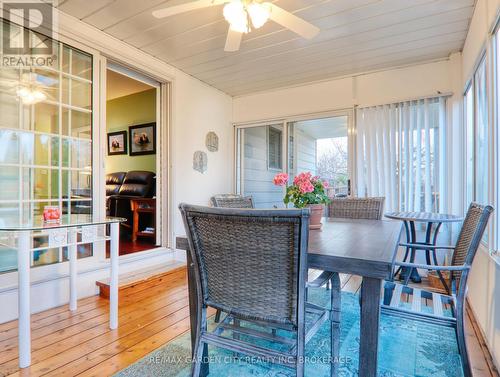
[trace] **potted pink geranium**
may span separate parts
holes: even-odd
[[[328,183],[322,180],[317,176],[312,176],[312,174],[308,172],[304,172],[295,176],[292,185],[287,186],[289,179],[288,173],[278,173],[274,178],[274,184],[278,186],[286,186],[286,193],[283,200],[285,204],[291,203],[297,208],[309,207],[311,211],[310,222],[310,229],[312,230],[321,229],[321,220],[324,210],[324,205],[330,202],[325,190],[328,188]]]

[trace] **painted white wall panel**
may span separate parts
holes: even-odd
[[[453,83],[450,71],[455,61],[447,60],[372,73],[362,75],[315,83],[278,90],[253,94],[234,98],[233,111],[233,118],[235,122],[248,122],[258,120],[343,109],[358,105],[362,106],[387,103],[416,97],[433,95],[439,91],[444,93],[453,91]]]

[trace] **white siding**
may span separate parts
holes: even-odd
[[[267,126],[260,127],[248,128],[244,130],[244,160],[243,164],[244,190],[244,195],[252,195],[256,208],[271,208],[274,206],[283,207],[283,188],[273,185],[273,177],[280,171],[272,169],[268,169],[267,156]]]
[[[296,152],[295,156],[296,164],[296,173],[307,172],[311,172],[312,176],[316,175],[316,160],[317,154],[316,143],[316,139],[308,135],[298,128],[295,133],[295,144]]]

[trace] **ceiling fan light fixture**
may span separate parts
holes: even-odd
[[[223,13],[224,17],[229,24],[232,30],[242,33],[246,33],[249,31],[248,24],[248,18],[243,3],[237,0],[228,3],[224,6]]]
[[[23,104],[28,105],[35,104],[39,102],[43,101],[46,99],[46,95],[41,90],[37,89],[32,89],[25,87],[21,87],[17,92],[18,97],[19,97]]]
[[[255,29],[262,27],[268,20],[270,16],[271,7],[269,3],[260,3],[252,2],[247,6],[247,10],[253,25]]]

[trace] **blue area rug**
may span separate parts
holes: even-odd
[[[462,377],[461,365],[454,330],[450,328],[391,316],[383,314],[381,318],[379,346],[379,365],[378,376],[389,377],[429,376],[440,377]],[[190,368],[190,333],[185,333],[117,374],[118,377],[160,377],[164,376],[181,377],[189,376]],[[259,362],[253,363],[243,358],[234,358],[232,352],[209,346],[209,357],[215,361],[210,364],[210,376],[219,377],[287,377],[295,376],[294,371],[285,367]],[[357,376],[359,340],[359,304],[357,295],[342,292],[342,303],[340,368],[339,377]],[[330,355],[329,324],[328,321],[306,346],[306,377],[329,377],[329,363],[323,360]],[[309,299],[315,303],[325,305],[329,302],[329,293],[323,288],[309,290]],[[208,325],[214,326],[212,317]]]

